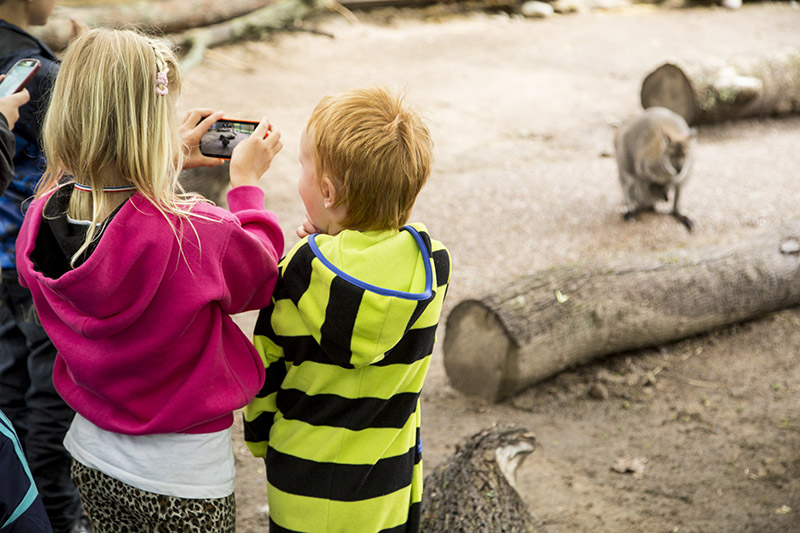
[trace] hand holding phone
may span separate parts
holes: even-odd
[[[201,137],[199,145],[201,153],[208,157],[214,157],[224,159],[231,159],[234,148],[243,140],[249,137],[255,130],[259,123],[254,121],[238,120],[222,118],[215,122],[205,134]]]
[[[0,98],[0,112],[6,119],[9,129],[13,129],[19,117],[19,108],[30,100],[30,94],[26,89],[22,89],[20,92]]]
[[[231,185],[235,187],[246,185],[258,185],[258,181],[269,168],[274,157],[281,149],[283,145],[280,141],[280,132],[274,129],[265,117],[258,123],[252,134],[240,140],[232,155],[229,169]]]
[[[23,89],[31,80],[41,67],[41,63],[38,59],[27,58],[19,61],[12,66],[0,83],[0,98],[16,93]]]

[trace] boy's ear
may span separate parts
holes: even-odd
[[[326,208],[330,208],[334,206],[336,202],[336,197],[337,191],[335,186],[329,178],[325,177],[322,181],[321,186],[321,190],[324,201],[324,205]]]

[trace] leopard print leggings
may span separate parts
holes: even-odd
[[[78,488],[85,511],[91,520],[94,533],[226,533],[235,531],[235,504],[234,495],[216,499],[190,499],[161,495],[138,489],[73,460],[71,471],[72,478]]]

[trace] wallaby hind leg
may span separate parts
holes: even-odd
[[[680,191],[680,186],[676,186],[674,196],[673,207],[671,213],[672,216],[686,227],[688,231],[692,231],[694,224],[690,218],[680,213],[678,206]]]

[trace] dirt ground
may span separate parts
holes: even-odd
[[[696,223],[691,234],[669,216],[646,216],[634,224],[621,221],[622,199],[612,153],[613,125],[638,113],[641,81],[648,72],[667,60],[768,54],[800,44],[800,12],[792,2],[750,4],[734,11],[711,7],[679,9],[641,5],[535,20],[489,13],[446,14],[435,9],[357,14],[360,23],[335,14],[305,24],[328,35],[296,31],[214,50],[185,76],[184,107],[207,106],[224,110],[229,117],[256,119],[266,114],[282,132],[285,146],[263,183],[269,207],[281,217],[290,247],[304,211],[296,191],[298,137],[309,113],[322,95],[356,86],[380,84],[405,89],[408,101],[426,112],[436,143],[436,169],[416,205],[413,219],[425,222],[433,235],[449,246],[455,266],[444,317],[462,299],[479,296],[518,275],[550,266],[639,253],[729,242],[760,227],[773,227],[800,215],[800,117],[740,121],[699,128],[694,173],[682,196],[683,209]],[[546,532],[799,532],[800,526],[800,309],[792,309],[654,349],[613,355],[543,382],[502,404],[486,405],[461,395],[449,385],[441,357],[444,323],[423,395],[423,434],[426,473],[450,455],[458,441],[498,421],[517,422],[537,433],[539,446],[518,471],[518,489]],[[264,531],[268,522],[263,463],[248,455],[237,433],[237,521],[239,532]],[[618,473],[611,468],[622,459],[640,472]],[[240,316],[242,328],[252,329],[254,314]],[[595,383],[608,394],[588,394]]]

